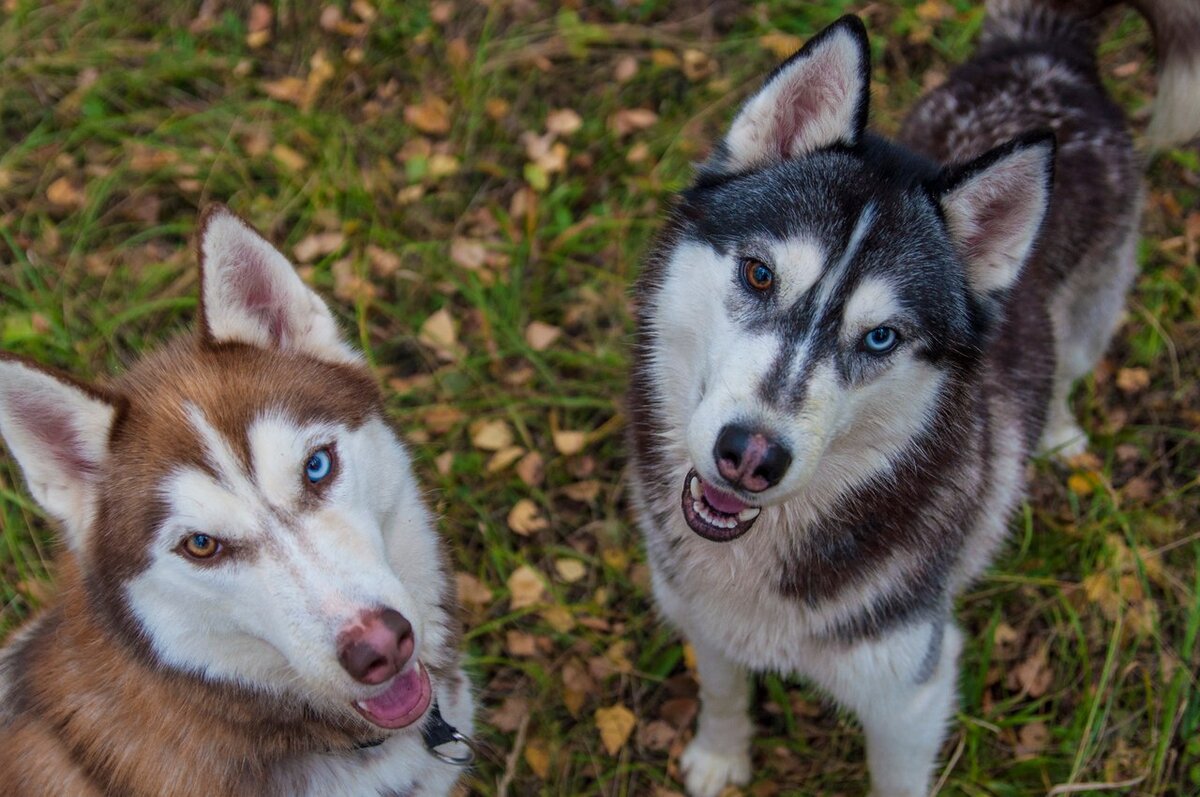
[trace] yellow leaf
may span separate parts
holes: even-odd
[[[1097,474],[1090,472],[1081,471],[1072,474],[1068,479],[1067,485],[1070,490],[1077,495],[1082,496],[1088,496],[1095,492],[1100,480]]]
[[[276,160],[289,171],[297,172],[303,169],[307,166],[307,162],[305,158],[294,149],[286,145],[279,143],[274,146],[271,151]]]
[[[450,128],[449,106],[445,101],[435,95],[429,95],[419,104],[407,106],[404,112],[405,121],[423,133],[431,135],[443,135],[449,132]]]
[[[498,419],[476,421],[470,427],[470,437],[474,446],[484,451],[498,451],[513,445],[513,433],[505,421]]]
[[[506,582],[511,595],[511,609],[524,608],[538,604],[544,599],[545,586],[539,574],[529,566],[523,565],[514,570]]]
[[[549,524],[547,520],[541,516],[537,506],[531,499],[523,498],[518,501],[510,511],[507,517],[507,523],[510,529],[515,533],[522,536],[528,536],[536,532],[548,528]]]
[[[305,96],[306,83],[303,79],[293,76],[289,76],[273,81],[265,81],[259,85],[269,97],[278,101],[291,103],[298,106],[303,103]]]
[[[540,780],[546,780],[549,774],[550,764],[550,756],[545,742],[539,739],[527,741],[524,752],[524,757],[531,770]]]
[[[571,612],[566,607],[555,605],[543,609],[540,613],[543,619],[556,631],[563,634],[568,633],[575,628],[576,624],[575,619]]]
[[[618,704],[608,708],[597,709],[594,715],[595,723],[599,731],[603,745],[610,755],[616,755],[626,743],[636,724],[636,717],[627,707]]]
[[[780,32],[773,32],[759,37],[759,44],[779,59],[784,59],[789,57],[797,51],[803,44],[803,40],[797,36]]]
[[[85,199],[84,193],[66,177],[62,177],[49,184],[46,193],[47,197],[52,204],[65,208],[77,208],[83,206]]]
[[[561,558],[555,561],[555,569],[560,578],[567,583],[573,583],[582,579],[586,574],[586,566],[578,560],[567,558]]]

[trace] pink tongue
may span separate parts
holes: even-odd
[[[703,495],[707,503],[713,508],[725,514],[735,515],[749,506],[734,496],[721,492],[702,482]]]
[[[413,710],[423,698],[424,676],[420,665],[412,667],[405,673],[397,677],[386,692],[362,703],[363,708],[377,721],[386,723],[397,721]]]

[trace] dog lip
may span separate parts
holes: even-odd
[[[391,730],[403,728],[413,724],[423,717],[432,702],[433,691],[428,671],[417,661],[414,666],[396,675],[385,690],[372,698],[356,701],[354,706],[358,713],[374,725]]]
[[[756,521],[761,513],[759,508],[748,505],[736,497],[711,487],[700,478],[696,470],[692,468],[685,478],[681,498],[681,507],[685,521],[693,532],[706,539],[716,542],[729,542],[745,534]]]

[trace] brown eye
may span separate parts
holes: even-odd
[[[189,557],[202,560],[211,558],[222,550],[222,545],[217,539],[203,533],[195,533],[186,538],[183,542],[182,547],[184,551]]]
[[[774,281],[774,272],[758,259],[746,258],[741,261],[741,272],[743,281],[747,287],[756,292],[765,293],[773,287]]]

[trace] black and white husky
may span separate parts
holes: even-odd
[[[1037,450],[1074,451],[1086,443],[1065,401],[1072,383],[1090,369],[1109,342],[1133,276],[1140,201],[1139,164],[1122,114],[1103,90],[1094,55],[1101,0],[992,1],[978,53],[915,107],[896,142],[866,132],[870,55],[860,20],[843,17],[777,69],[745,105],[670,217],[637,282],[638,332],[630,396],[635,498],[659,608],[695,648],[702,693],[698,731],[680,761],[690,794],[707,797],[749,778],[751,770],[747,670],[795,673],[809,678],[858,715],[864,727],[874,795],[924,795],[953,706],[961,635],[951,617],[952,598],[986,566],[1005,534],[1008,518],[1021,497],[1025,462]],[[1200,132],[1200,2],[1161,0],[1138,4],[1156,30],[1160,62],[1159,107],[1150,134],[1160,143]]]

